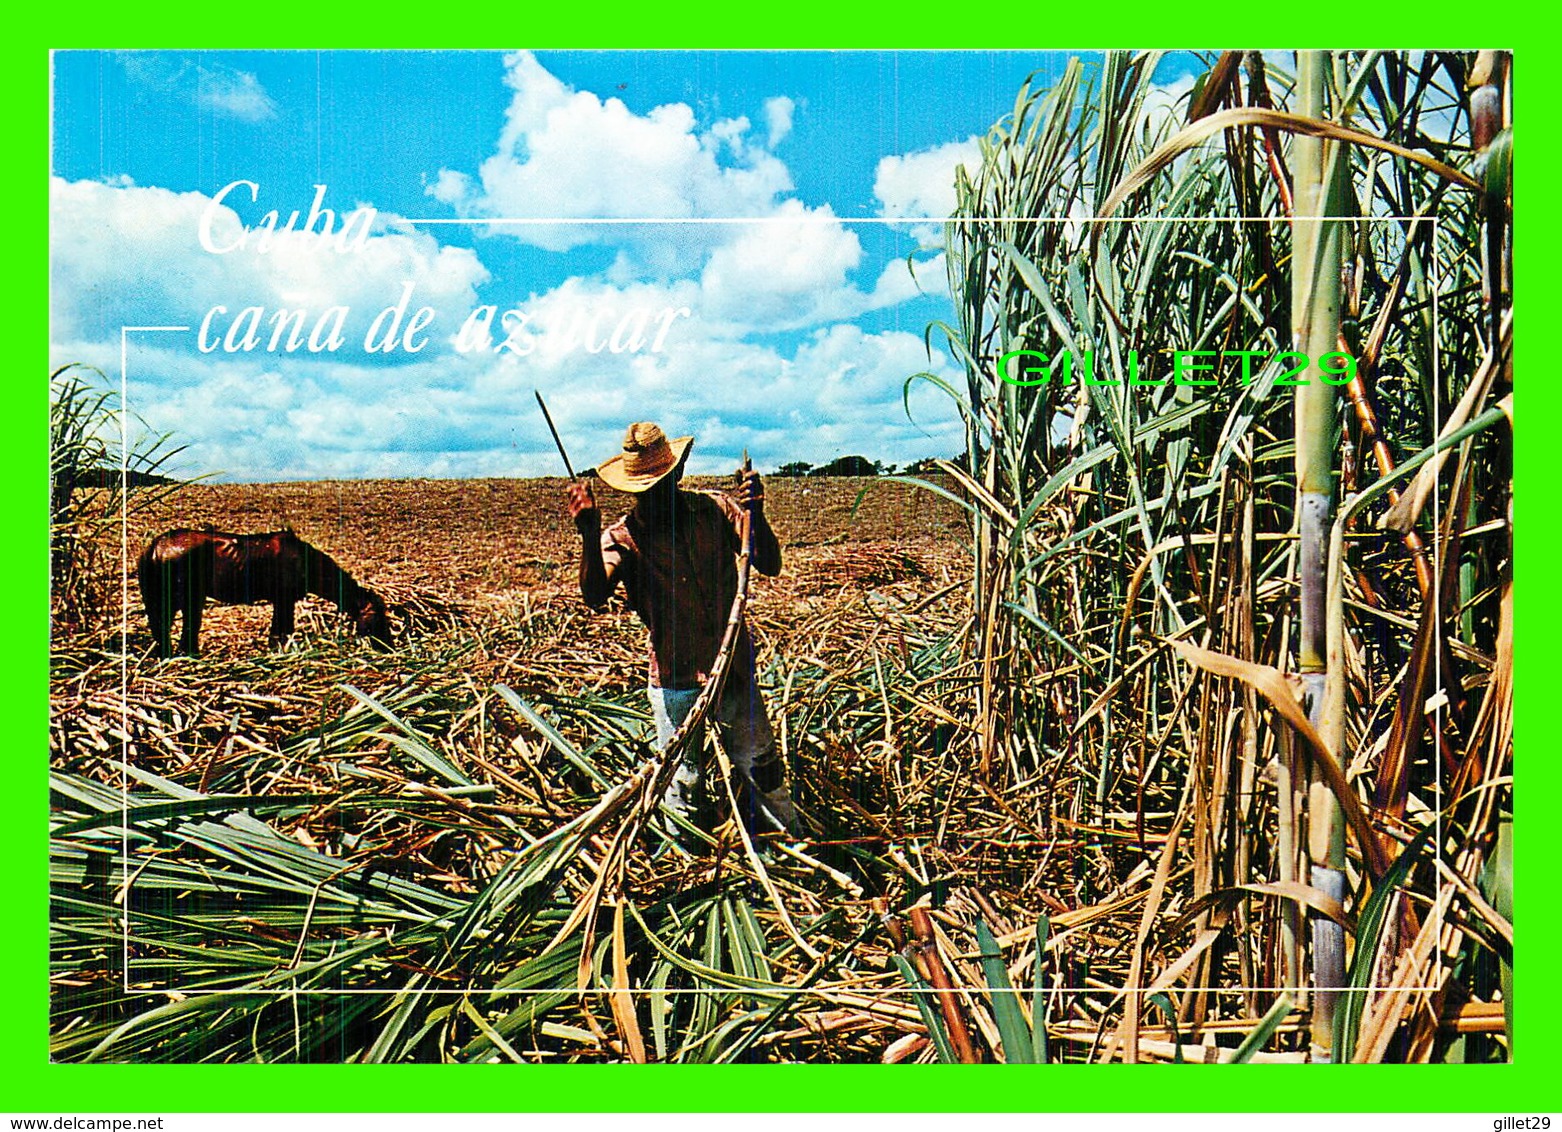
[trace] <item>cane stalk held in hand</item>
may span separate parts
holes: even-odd
[[[753,498],[747,498],[744,504],[744,522],[742,536],[742,542],[745,570],[752,556],[753,546]],[[743,451],[740,482],[746,482],[752,466],[746,446]]]
[[[570,479],[574,480],[578,478],[572,467],[550,413],[539,391],[534,390],[534,394],[548,426]]]

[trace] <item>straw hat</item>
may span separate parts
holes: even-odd
[[[629,493],[640,493],[650,488],[680,464],[693,442],[693,436],[683,437],[669,442],[662,429],[651,422],[637,422],[630,425],[623,440],[623,451],[609,458],[596,468],[597,475],[611,487]]]

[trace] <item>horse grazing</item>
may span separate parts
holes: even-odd
[[[383,599],[359,584],[326,554],[302,540],[289,529],[265,534],[232,534],[207,530],[175,529],[155,537],[138,560],[138,577],[146,614],[160,657],[172,656],[170,634],[175,613],[183,612],[180,652],[196,656],[203,608],[208,597],[230,604],[273,603],[270,640],[274,646],[287,640],[294,631],[295,603],[310,593],[326,598],[351,618],[358,633],[383,646],[391,643],[391,629]]]

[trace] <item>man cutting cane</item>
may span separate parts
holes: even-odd
[[[661,747],[665,745],[689,713],[716,660],[737,587],[737,559],[742,550],[744,510],[748,510],[752,531],[751,567],[771,577],[781,572],[781,547],[764,514],[762,485],[758,474],[744,470],[735,499],[723,493],[679,489],[692,436],[669,441],[657,424],[638,422],[628,427],[621,450],[595,469],[608,485],[637,497],[632,511],[605,529],[588,483],[577,479],[567,487],[567,509],[582,538],[580,593],[589,607],[600,610],[621,580],[629,604],[649,630],[649,694]],[[754,645],[746,625],[742,625],[721,699],[711,714],[739,777],[740,805],[749,828],[791,831],[796,819],[781,760],[756,679]],[[667,804],[690,822],[706,828],[700,743],[690,742],[668,790]]]

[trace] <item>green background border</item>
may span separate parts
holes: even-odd
[[[1555,18],[1488,3],[1253,5],[1249,16],[1215,6],[1013,3],[920,9],[904,3],[873,10],[814,0],[725,8],[711,3],[602,2],[587,5],[461,5],[456,19],[434,24],[438,10],[400,0],[362,5],[149,5],[144,2],[102,10],[77,2],[27,28],[8,23],[4,75],[14,162],[5,181],[9,244],[21,250],[3,285],[13,344],[37,343],[45,356],[28,363],[29,346],[0,397],[11,432],[0,458],[10,488],[1,506],[17,548],[0,559],[0,680],[11,728],[9,788],[0,792],[0,826],[10,838],[0,1006],[0,1110],[13,1112],[388,1111],[1546,1111],[1557,1108],[1562,1069],[1560,967],[1547,953],[1558,939],[1557,819],[1545,815],[1559,775],[1555,763],[1562,601],[1545,598],[1556,541],[1556,451],[1562,444],[1562,398],[1553,375],[1558,219],[1546,186],[1557,164],[1559,109],[1546,92],[1557,78]],[[1516,724],[1525,767],[1515,829],[1521,960],[1516,971],[1518,1064],[1468,1067],[884,1066],[707,1067],[533,1066],[57,1066],[47,1063],[47,394],[47,186],[35,163],[48,167],[49,49],[63,47],[348,47],[463,48],[499,46],[501,34],[535,47],[1073,49],[1136,45],[1342,46],[1512,46],[1524,137],[1520,191],[1537,197],[1518,224],[1517,286],[1536,316],[1517,353],[1531,365],[1516,456],[1517,531],[1528,587],[1516,595]]]

